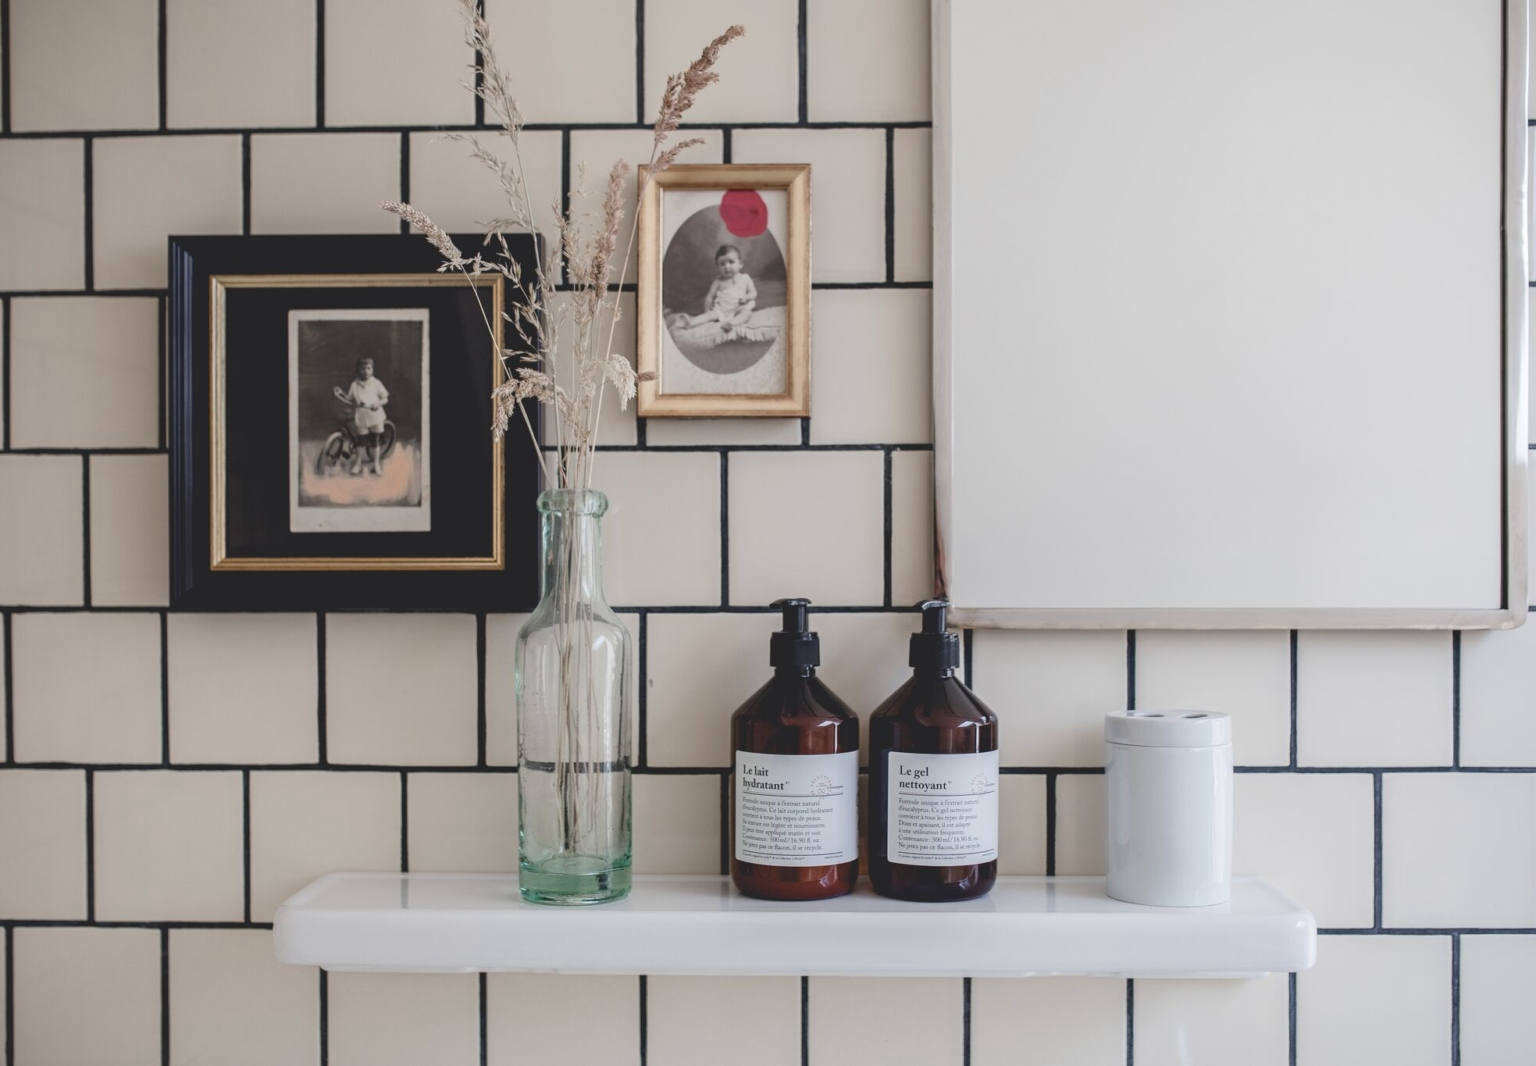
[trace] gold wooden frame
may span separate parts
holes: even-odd
[[[756,165],[673,165],[646,182],[644,167],[640,168],[643,191],[638,208],[637,368],[656,377],[638,383],[638,414],[643,417],[804,417],[809,415],[810,288],[810,164]],[[783,189],[788,195],[788,225],[786,317],[786,390],[779,394],[665,394],[660,356],[662,251],[660,237],[663,190],[668,189]]]
[[[493,330],[496,353],[503,347],[504,288],[501,275],[482,275],[469,281],[454,275],[432,273],[393,274],[283,274],[215,275],[210,278],[210,382],[209,386],[210,442],[210,570],[217,572],[244,571],[455,571],[500,570],[505,566],[504,510],[504,446],[501,440],[493,441],[491,481],[492,503],[492,555],[482,557],[407,556],[393,557],[230,556],[227,552],[225,393],[225,292],[230,289],[437,287],[473,285],[491,290],[488,314]],[[492,354],[492,390],[503,382],[504,370],[498,354]]]

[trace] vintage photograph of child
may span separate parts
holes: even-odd
[[[408,309],[295,310],[289,313],[290,529],[294,532],[409,532],[430,530],[429,312],[424,308]]]

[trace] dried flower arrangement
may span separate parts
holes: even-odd
[[[524,119],[512,94],[510,77],[496,58],[489,27],[475,0],[460,0],[467,42],[476,54],[472,89],[483,101],[511,152],[505,159],[468,133],[445,134],[468,145],[471,155],[493,173],[507,201],[509,214],[487,221],[482,251],[466,256],[444,230],[414,205],[387,200],[380,205],[422,233],[444,258],[439,271],[458,270],[468,278],[489,272],[501,273],[512,290],[505,318],[514,343],[500,351],[507,379],[493,394],[493,432],[499,440],[516,420],[522,422],[535,448],[548,489],[591,489],[599,420],[606,388],[613,387],[623,408],[636,395],[637,373],[628,359],[613,349],[620,317],[619,296],[635,240],[636,223],[631,221],[616,280],[612,277],[625,213],[624,184],[630,164],[620,159],[611,168],[599,211],[584,219],[575,205],[585,199],[583,175],[578,175],[569,206],[553,203],[559,238],[542,249],[535,278],[526,278],[507,249],[504,233],[534,230],[533,202],[519,148]],[[653,129],[651,154],[637,180],[647,183],[703,138],[672,139],[699,93],[720,78],[714,69],[720,49],[746,31],[735,24],[713,40],[684,72],[668,76]],[[554,465],[549,464],[523,403],[529,400],[542,404],[553,421]],[[562,263],[569,297],[559,300]],[[482,301],[480,310],[490,331],[489,313]]]

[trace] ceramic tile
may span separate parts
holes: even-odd
[[[811,375],[811,443],[927,443],[932,440],[931,391],[931,299],[928,291],[822,290],[812,295],[813,315]]]
[[[81,140],[10,140],[0,144],[0,290],[64,289],[80,287],[84,281],[84,148]]]
[[[913,676],[908,660],[910,635],[921,627],[921,616],[914,612],[847,613],[815,613],[814,608],[811,615],[812,627],[820,634],[822,659],[819,675],[861,718],[861,747],[867,752],[869,716]],[[767,639],[760,643],[755,659],[766,662]],[[772,614],[771,629],[778,629],[778,614]]]
[[[568,0],[556,5],[535,0],[488,0],[485,8],[497,53],[504,67],[513,72],[517,104],[528,121],[538,123],[628,123],[636,119],[636,15],[631,0]],[[583,62],[571,63],[568,54],[550,43],[580,41]]]
[[[474,97],[463,85],[474,55],[465,41],[463,24],[456,4],[423,4],[415,0],[325,0],[325,123],[334,126],[469,124],[474,118]]]
[[[963,991],[961,979],[810,978],[809,984],[809,1014],[807,1025],[811,1062],[878,1062],[887,1066],[960,1066],[963,1052]],[[924,1019],[919,1027],[910,1023],[916,1016]]]
[[[598,442],[603,445],[636,444],[636,403],[632,400],[622,405],[615,390],[605,389],[598,424]],[[616,329],[612,351],[623,356],[634,366],[635,331],[633,326],[635,302],[631,294],[620,295],[620,324]],[[571,333],[566,331],[550,362],[557,380],[568,381],[571,377]],[[558,430],[552,418],[545,418],[540,426],[541,438],[546,444],[556,445]],[[559,293],[552,302],[553,307],[560,308],[575,297],[571,294]],[[527,441],[526,428],[518,426],[519,446]]]
[[[684,445],[799,444],[802,440],[800,419],[724,418],[713,419],[671,418],[651,418],[646,420],[647,443],[652,446]]]
[[[486,730],[487,762],[494,766],[516,766],[518,760],[515,679],[515,647],[518,630],[528,618],[528,614],[491,614],[486,618]]]
[[[159,762],[161,751],[160,621],[154,614],[28,613],[12,617],[14,728],[16,757],[28,761],[110,762]]]
[[[1105,781],[1103,774],[1060,774],[1057,778],[1055,857],[1055,874],[1060,875],[1102,875],[1106,872]]]
[[[1373,920],[1374,866],[1374,807],[1372,778],[1366,774],[1238,774],[1235,780],[1234,873],[1261,876],[1293,898],[1305,902],[1320,926],[1338,928],[1369,927]]]
[[[172,929],[169,935],[170,1044],[177,1064],[216,1063],[220,1066],[316,1066],[319,1059],[319,975],[314,968],[283,965],[274,957],[271,933],[265,930],[226,930]]]
[[[1459,926],[1488,927],[1536,927],[1536,779],[1536,774],[1390,774],[1383,775],[1382,863],[1383,873],[1383,925],[1416,928]]]
[[[929,35],[930,7],[924,0],[846,0],[807,6],[808,97],[809,117],[812,121],[926,121],[930,116]]]
[[[159,440],[159,305],[154,298],[51,297],[15,300],[12,305],[11,388],[28,402],[16,404],[11,414],[11,439],[14,447],[155,447]]]
[[[516,872],[518,863],[518,782],[515,773],[415,773],[408,775],[408,832],[409,868],[413,871],[478,872]]]
[[[257,134],[251,138],[251,229],[252,233],[395,233],[399,219],[379,208],[379,201],[400,198],[400,137],[392,133],[300,133],[296,134]]]
[[[14,931],[14,1061],[32,1066],[77,1066],[109,1063],[113,1066],[157,1066],[161,1061],[160,1024],[160,960],[159,933],[153,929],[23,928]]]
[[[257,6],[237,0],[168,0],[166,7],[167,58],[166,63],[167,117],[169,127],[306,126],[315,122],[315,52],[316,0],[269,0]]]
[[[1289,1062],[1288,981],[1284,975],[1271,975],[1254,980],[1137,980],[1134,999],[1134,1056],[1139,1066],[1182,1066],[1194,1062],[1240,1062],[1248,1066],[1285,1066]]]
[[[891,560],[892,604],[913,604],[932,597],[936,592],[934,549],[935,527],[933,453],[924,451],[896,451],[891,456],[891,507],[892,511]]]
[[[84,0],[14,0],[10,5],[11,70],[10,97],[12,126],[16,131],[151,128],[158,124],[157,19],[155,0],[121,0],[107,5]]]
[[[1020,631],[976,630],[973,641],[975,691],[1004,720],[999,734],[1002,765],[1059,766],[1102,766],[1104,761],[1103,715],[1126,706],[1126,634],[1122,631]],[[1009,721],[1027,722],[1027,728],[1008,729]]]
[[[509,208],[496,177],[485,165],[471,157],[470,146],[435,132],[418,132],[409,135],[409,189],[411,202],[427,213],[436,223],[453,233],[483,234],[486,222],[507,215]],[[561,133],[557,131],[524,131],[520,136],[518,153],[522,162],[537,231],[548,235],[555,232],[554,204],[561,189]],[[502,156],[510,154],[490,131],[474,134],[485,147]]]
[[[652,766],[729,766],[732,762],[729,722],[731,713],[772,675],[768,654],[769,635],[779,626],[777,614],[652,614],[647,620],[647,763]],[[816,628],[828,616],[813,616]]]
[[[603,521],[605,549],[605,586],[608,602],[619,605],[700,605],[720,602],[720,458],[710,453],[671,453],[651,454],[615,452],[602,455],[597,465],[594,483],[609,495],[610,509]]]
[[[880,452],[779,452],[735,453],[729,457],[730,603],[763,604],[785,596],[806,596],[815,604],[871,605],[882,602],[884,581],[883,502],[883,460]]]
[[[1513,630],[1468,631],[1461,634],[1460,683],[1460,754],[1462,766],[1511,766],[1536,765],[1536,626],[1528,624]]]
[[[1460,1061],[1468,1066],[1516,1066],[1536,1043],[1536,1014],[1530,1010],[1530,989],[1536,986],[1536,937],[1525,935],[1478,935],[1461,937],[1460,980]]]
[[[127,137],[98,140],[93,144],[93,224],[95,279],[98,288],[157,288],[165,285],[168,235],[225,234],[240,233],[242,224],[242,171],[240,138],[226,135],[158,137]]]
[[[1298,639],[1297,689],[1298,759],[1302,765],[1347,766],[1402,765],[1449,765],[1452,754],[1451,636],[1443,632],[1302,632]]]
[[[92,602],[99,606],[164,606],[168,601],[169,572],[168,459],[163,455],[95,455],[90,458],[91,566]]]
[[[817,282],[871,282],[885,279],[885,216],[883,196],[868,194],[883,185],[885,162],[884,133],[879,130],[739,130],[733,137],[733,163],[809,163],[812,167],[813,280]]]
[[[1301,1066],[1362,1062],[1392,1063],[1396,1066],[1440,1066],[1450,1060],[1450,941],[1448,937],[1382,936],[1320,936],[1315,968],[1297,975],[1297,1063]]]
[[[25,864],[12,861],[0,866],[0,913],[8,919],[82,919],[86,917],[85,774],[79,770],[0,770],[0,854],[26,857]]]
[[[94,835],[96,913],[101,920],[152,921],[156,920],[241,921],[244,907],[242,837],[243,805],[241,775],[236,772],[123,771],[95,774]]]
[[[1283,765],[1289,762],[1290,705],[1290,639],[1287,631],[1195,631],[1147,630],[1136,633],[1136,704],[1143,708],[1199,708],[1228,713],[1232,718],[1234,760],[1239,765]]]
[[[1019,979],[975,979],[972,983],[971,1019],[972,1033],[972,1064],[982,1066],[1123,1066],[1126,1054],[1126,984],[1123,980],[1103,978],[1027,978]]]
[[[318,755],[316,618],[307,614],[199,614],[170,614],[167,629],[168,641],[170,748],[172,761],[190,763],[302,763],[315,761]]]
[[[715,67],[721,81],[705,90],[687,117],[688,122],[728,121],[733,122],[794,121],[798,113],[798,72],[794,58],[797,48],[797,17],[794,5],[766,0],[647,0],[644,85],[646,122],[653,121],[666,78],[687,68],[713,38],[733,24],[743,24],[749,32],[723,49]]]
[[[391,870],[399,867],[401,839],[399,775],[385,772],[254,771],[250,781],[250,840],[251,920],[269,922],[277,905],[317,876],[338,870]]]
[[[1046,873],[1047,834],[1046,829],[1046,779],[1044,774],[1017,775],[1008,773],[1000,778],[999,800],[1000,808],[998,872],[1001,876],[1038,876]]]
[[[83,596],[83,566],[82,463],[77,457],[0,455],[0,499],[27,500],[27,507],[0,508],[0,603],[44,606],[81,604]]]
[[[441,765],[473,763],[477,757],[476,635],[473,616],[453,614],[333,614],[326,616],[326,707],[328,756],[334,762],[391,765]]]
[[[799,980],[793,977],[725,977],[659,976],[647,980],[648,1060],[673,1066],[712,1066],[741,1058],[743,1048],[751,1048],[751,1057],[761,1063],[781,1064],[799,1061],[800,997]]]
[[[893,144],[894,280],[902,282],[929,281],[932,277],[933,214],[931,168],[931,131],[927,129],[901,129],[895,131]]]
[[[416,1066],[429,1062],[437,1066],[471,1066],[478,1061],[478,981],[474,974],[333,973],[328,978],[328,1062],[334,1066]]]
[[[639,873],[704,874],[721,873],[722,776],[717,774],[656,775],[640,773],[633,778],[634,872]]]
[[[612,1066],[639,1066],[639,978],[631,976],[603,976],[499,973],[487,976],[487,1061],[490,1066],[521,1066],[528,1061],[603,1063]]]

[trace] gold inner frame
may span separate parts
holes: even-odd
[[[298,556],[230,556],[227,551],[225,392],[225,292],[229,289],[360,288],[407,288],[473,285],[491,290],[489,314],[494,339],[491,390],[503,383],[504,371],[499,353],[503,345],[504,288],[500,274],[470,278],[435,273],[396,274],[284,274],[215,275],[210,278],[210,569],[214,571],[439,571],[500,570],[505,566],[504,510],[504,441],[492,441],[491,486],[492,510],[491,521],[492,555],[481,557],[443,556],[353,557]]]

